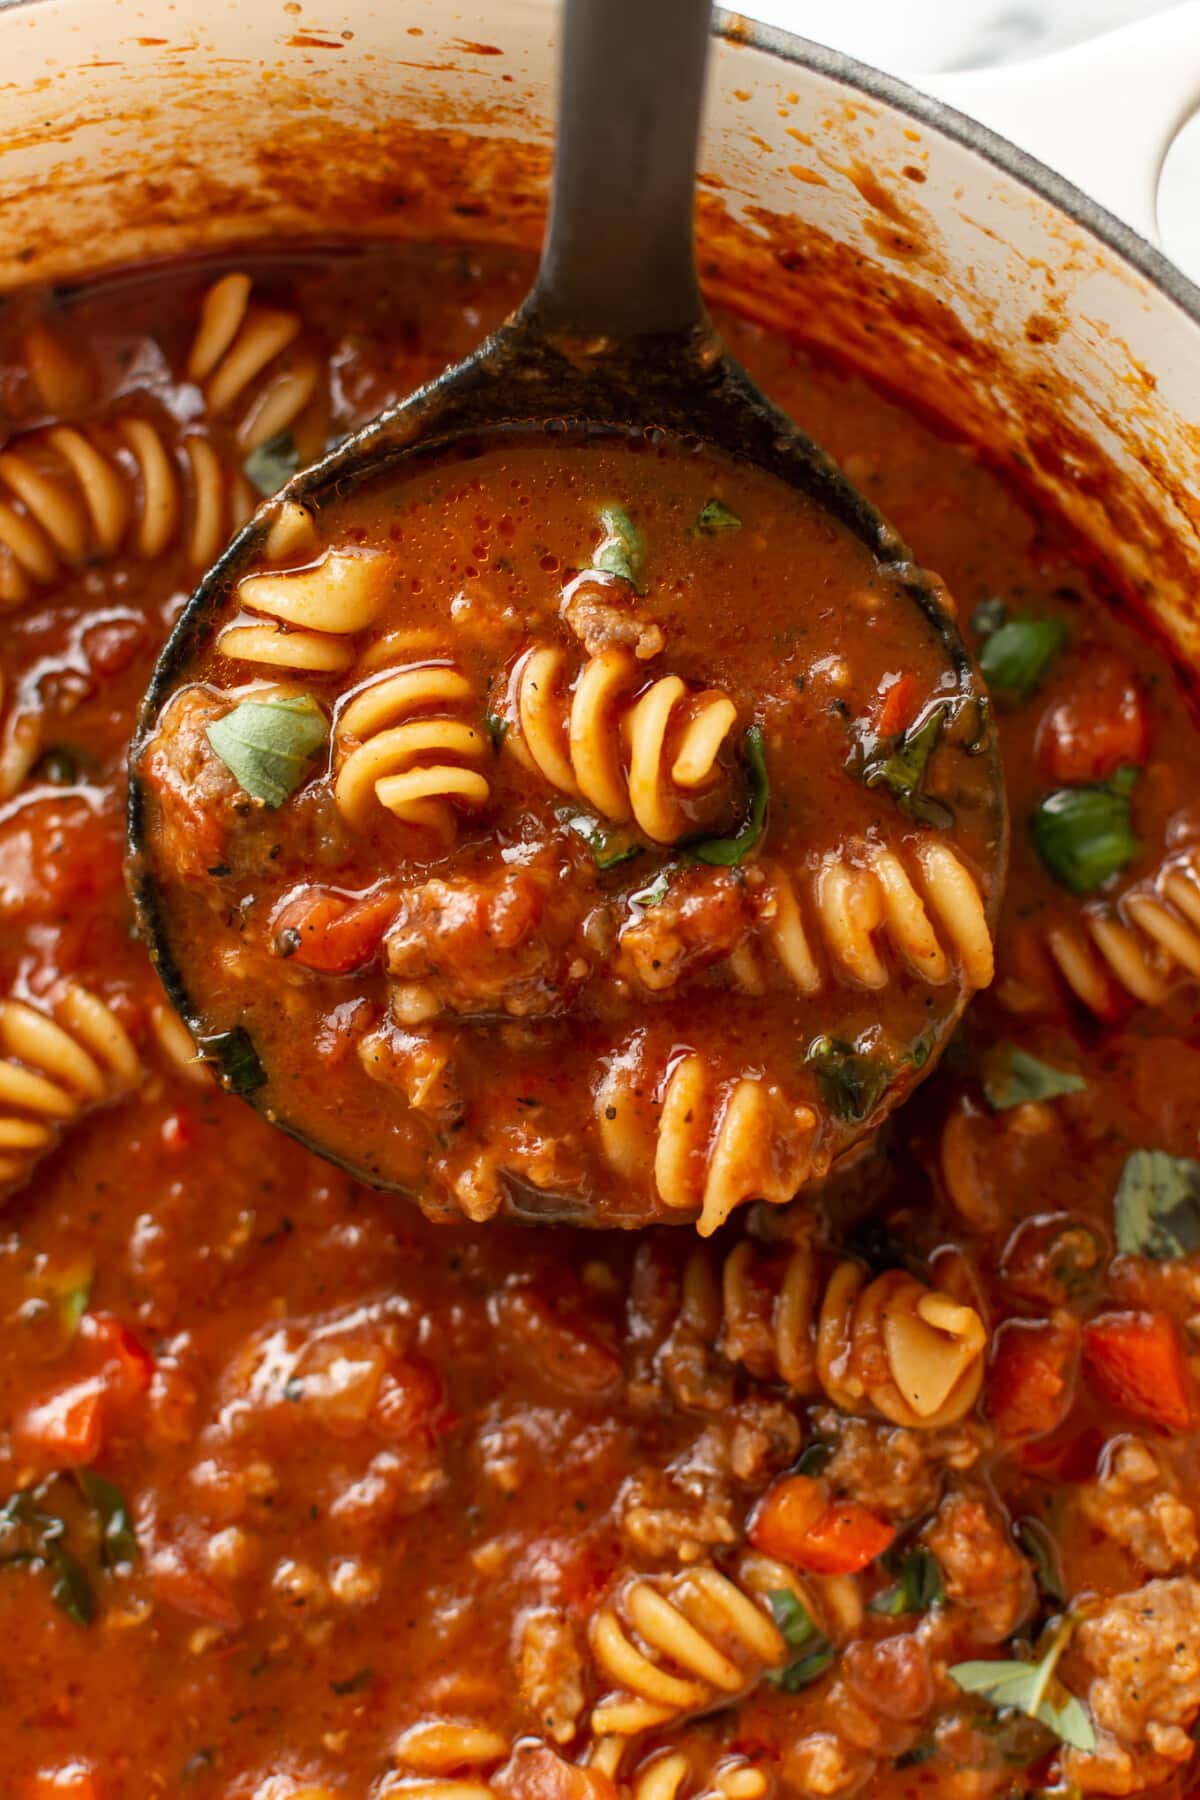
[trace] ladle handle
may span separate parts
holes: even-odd
[[[564,0],[557,146],[547,235],[529,311],[547,331],[621,341],[682,332],[705,322],[693,251],[695,172],[712,10],[710,0]]]

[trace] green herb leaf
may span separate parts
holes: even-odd
[[[300,464],[299,452],[290,431],[283,430],[250,453],[243,463],[243,472],[262,497],[269,497],[275,494],[297,470]]]
[[[750,791],[750,806],[746,820],[735,836],[700,840],[688,846],[686,852],[688,859],[713,866],[732,867],[739,865],[757,843],[763,831],[770,791],[769,779],[765,759],[765,742],[762,727],[753,723],[746,731],[741,748],[741,756],[747,771]]]
[[[990,597],[979,603],[974,610],[970,622],[971,628],[976,635],[985,637],[997,631],[1005,624],[1007,617],[1007,604],[998,597]]]
[[[343,1680],[330,1680],[329,1685],[334,1695],[343,1696],[360,1693],[372,1685],[375,1678],[374,1670],[368,1667],[358,1669],[353,1675]]]
[[[568,809],[561,809],[558,815],[563,824],[586,843],[591,852],[597,869],[603,873],[641,855],[643,846],[626,831],[604,825],[590,815],[572,812]]]
[[[697,517],[695,527],[696,531],[707,535],[716,535],[723,532],[740,530],[742,523],[741,519],[715,497],[711,497],[706,503]]]
[[[1130,1154],[1124,1165],[1115,1197],[1117,1247],[1122,1253],[1166,1261],[1200,1251],[1200,1162],[1155,1150],[1140,1149]]]
[[[815,1681],[829,1669],[835,1658],[835,1647],[825,1639],[821,1639],[813,1648],[781,1669],[770,1671],[767,1676],[768,1682],[782,1691],[791,1694],[797,1693]]]
[[[303,783],[315,752],[328,740],[328,720],[315,700],[309,694],[259,701],[247,700],[207,727],[208,742],[245,792],[271,810],[279,806]]]
[[[1004,1110],[1031,1102],[1039,1102],[1086,1090],[1087,1082],[1075,1073],[1057,1069],[1018,1047],[1007,1045],[988,1057],[983,1082],[985,1095],[993,1110]]]
[[[238,1095],[249,1094],[265,1084],[268,1078],[248,1031],[239,1026],[228,1032],[201,1037],[196,1042],[203,1060],[213,1064],[220,1083],[227,1092]]]
[[[1061,620],[1024,617],[1003,623],[988,635],[980,653],[980,667],[989,685],[996,693],[1013,700],[1026,700],[1037,690],[1051,662],[1061,649],[1068,635],[1067,626]]]
[[[1044,796],[1029,821],[1032,841],[1042,863],[1051,876],[1074,894],[1083,895],[1096,891],[1134,859],[1142,847],[1132,828],[1130,796],[1126,777],[1121,783],[1093,784],[1060,788]]]
[[[484,725],[492,744],[494,750],[498,752],[502,746],[507,735],[510,725],[510,721],[500,715],[489,713],[484,716]]]
[[[1067,1693],[1055,1680],[1054,1670],[1071,1632],[1069,1624],[1058,1631],[1046,1655],[1038,1662],[1006,1661],[970,1661],[951,1666],[946,1673],[965,1692],[979,1695],[998,1709],[1011,1708],[1039,1721],[1063,1742],[1086,1753],[1095,1749],[1095,1732],[1088,1713],[1076,1697]]]
[[[629,896],[629,904],[640,907],[643,911],[652,909],[661,903],[668,893],[673,872],[673,868],[669,865],[662,868],[652,881],[648,885]]]
[[[101,1557],[104,1567],[110,1569],[137,1562],[139,1549],[124,1496],[117,1486],[89,1469],[77,1469],[76,1477],[83,1496],[96,1515],[100,1528]]]
[[[599,519],[604,535],[593,555],[591,568],[611,574],[629,583],[639,595],[644,593],[641,577],[645,554],[644,539],[625,509],[614,504],[600,508]]]
[[[69,1336],[73,1336],[77,1330],[90,1302],[92,1282],[90,1277],[63,1291],[59,1304],[64,1325]]]
[[[774,1621],[789,1648],[799,1648],[807,1643],[816,1633],[816,1628],[807,1610],[801,1601],[790,1589],[778,1589],[769,1591],[767,1599]]]
[[[835,1446],[827,1441],[816,1439],[806,1446],[787,1473],[816,1477],[822,1475],[833,1457]]]
[[[88,1625],[95,1614],[95,1600],[88,1580],[80,1564],[67,1550],[63,1541],[66,1531],[65,1523],[58,1515],[42,1510],[39,1502],[44,1488],[16,1490],[0,1508],[0,1567],[25,1565],[47,1571],[52,1577],[51,1598],[58,1607],[80,1626]]]
[[[875,1596],[870,1605],[871,1610],[891,1617],[926,1612],[944,1600],[945,1594],[941,1568],[932,1552],[922,1545],[901,1556],[898,1563],[885,1557],[888,1568],[896,1568],[899,1580]]]
[[[1034,1565],[1038,1588],[1043,1595],[1057,1607],[1066,1607],[1067,1597],[1053,1543],[1044,1525],[1036,1518],[1026,1517],[1017,1522],[1016,1533],[1018,1540]]]
[[[928,1035],[923,1035],[911,1043],[906,1059],[914,1069],[919,1070],[923,1069],[931,1053],[933,1046],[932,1037]]]
[[[953,702],[943,701],[938,703],[897,738],[872,739],[855,749],[848,766],[867,788],[887,787],[903,814],[916,822],[943,829],[953,823],[953,814],[945,804],[923,791],[929,763],[952,712]]]
[[[877,1058],[842,1040],[823,1035],[810,1042],[805,1061],[813,1067],[821,1099],[832,1116],[844,1122],[861,1123],[872,1115],[891,1081],[891,1069]]]

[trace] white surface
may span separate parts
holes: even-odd
[[[1178,33],[1179,59],[1153,78],[1117,59],[1100,80],[1088,68],[1089,51],[1077,52],[1079,79],[1071,80],[1070,59],[1053,55],[1175,10],[1172,0],[971,0],[955,5],[946,0],[855,0],[752,0],[750,10],[758,17],[844,51],[941,94],[1013,138],[1149,234],[1152,229],[1158,126],[1178,126],[1187,109],[1180,101],[1200,102],[1200,21]],[[1200,274],[1200,116],[1182,129],[1167,157],[1158,191],[1157,224],[1163,247],[1197,280]],[[1032,68],[1017,90],[1005,88],[1004,68],[1046,56],[1046,69]],[[1178,22],[1160,18],[1157,24],[1167,35]],[[1103,68],[1102,46],[1095,45],[1094,68]],[[951,78],[921,82],[921,73]]]

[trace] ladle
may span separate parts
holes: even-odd
[[[940,584],[917,565],[902,540],[826,454],[767,399],[721,344],[700,295],[694,244],[695,169],[711,23],[710,0],[565,0],[558,138],[548,230],[536,282],[524,306],[472,355],[337,445],[320,462],[294,475],[277,498],[320,509],[366,482],[402,476],[404,459],[496,433],[561,426],[565,456],[581,432],[661,432],[758,466],[791,486],[867,548],[897,594],[919,609],[945,660],[942,694],[968,703],[983,694],[978,672],[960,640]],[[130,809],[132,886],[145,940],[174,1003],[199,1036],[204,1010],[186,990],[170,945],[169,899],[147,872],[145,798],[137,761],[162,708],[212,641],[235,584],[260,559],[276,503],[268,502],[201,581],[164,649],[143,708],[133,752]],[[995,743],[986,729],[980,740],[993,802],[989,913],[994,926],[1006,848],[1004,795]]]

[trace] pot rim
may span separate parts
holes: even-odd
[[[855,89],[954,139],[1047,202],[1099,240],[1178,307],[1191,320],[1200,325],[1200,286],[1150,241],[1061,174],[986,125],[940,99],[924,93],[909,82],[829,46],[721,7],[714,7],[714,34],[737,46],[749,46]],[[42,0],[17,0],[17,4],[39,4]]]
[[[714,4],[712,33],[733,46],[757,49],[787,64],[807,69],[895,109],[963,145],[1083,228],[1133,269],[1196,324],[1200,325],[1200,288],[1163,251],[1060,173],[989,127],[945,101],[922,92],[911,83],[848,54],[784,29]],[[0,16],[49,4],[54,0],[0,0]]]

